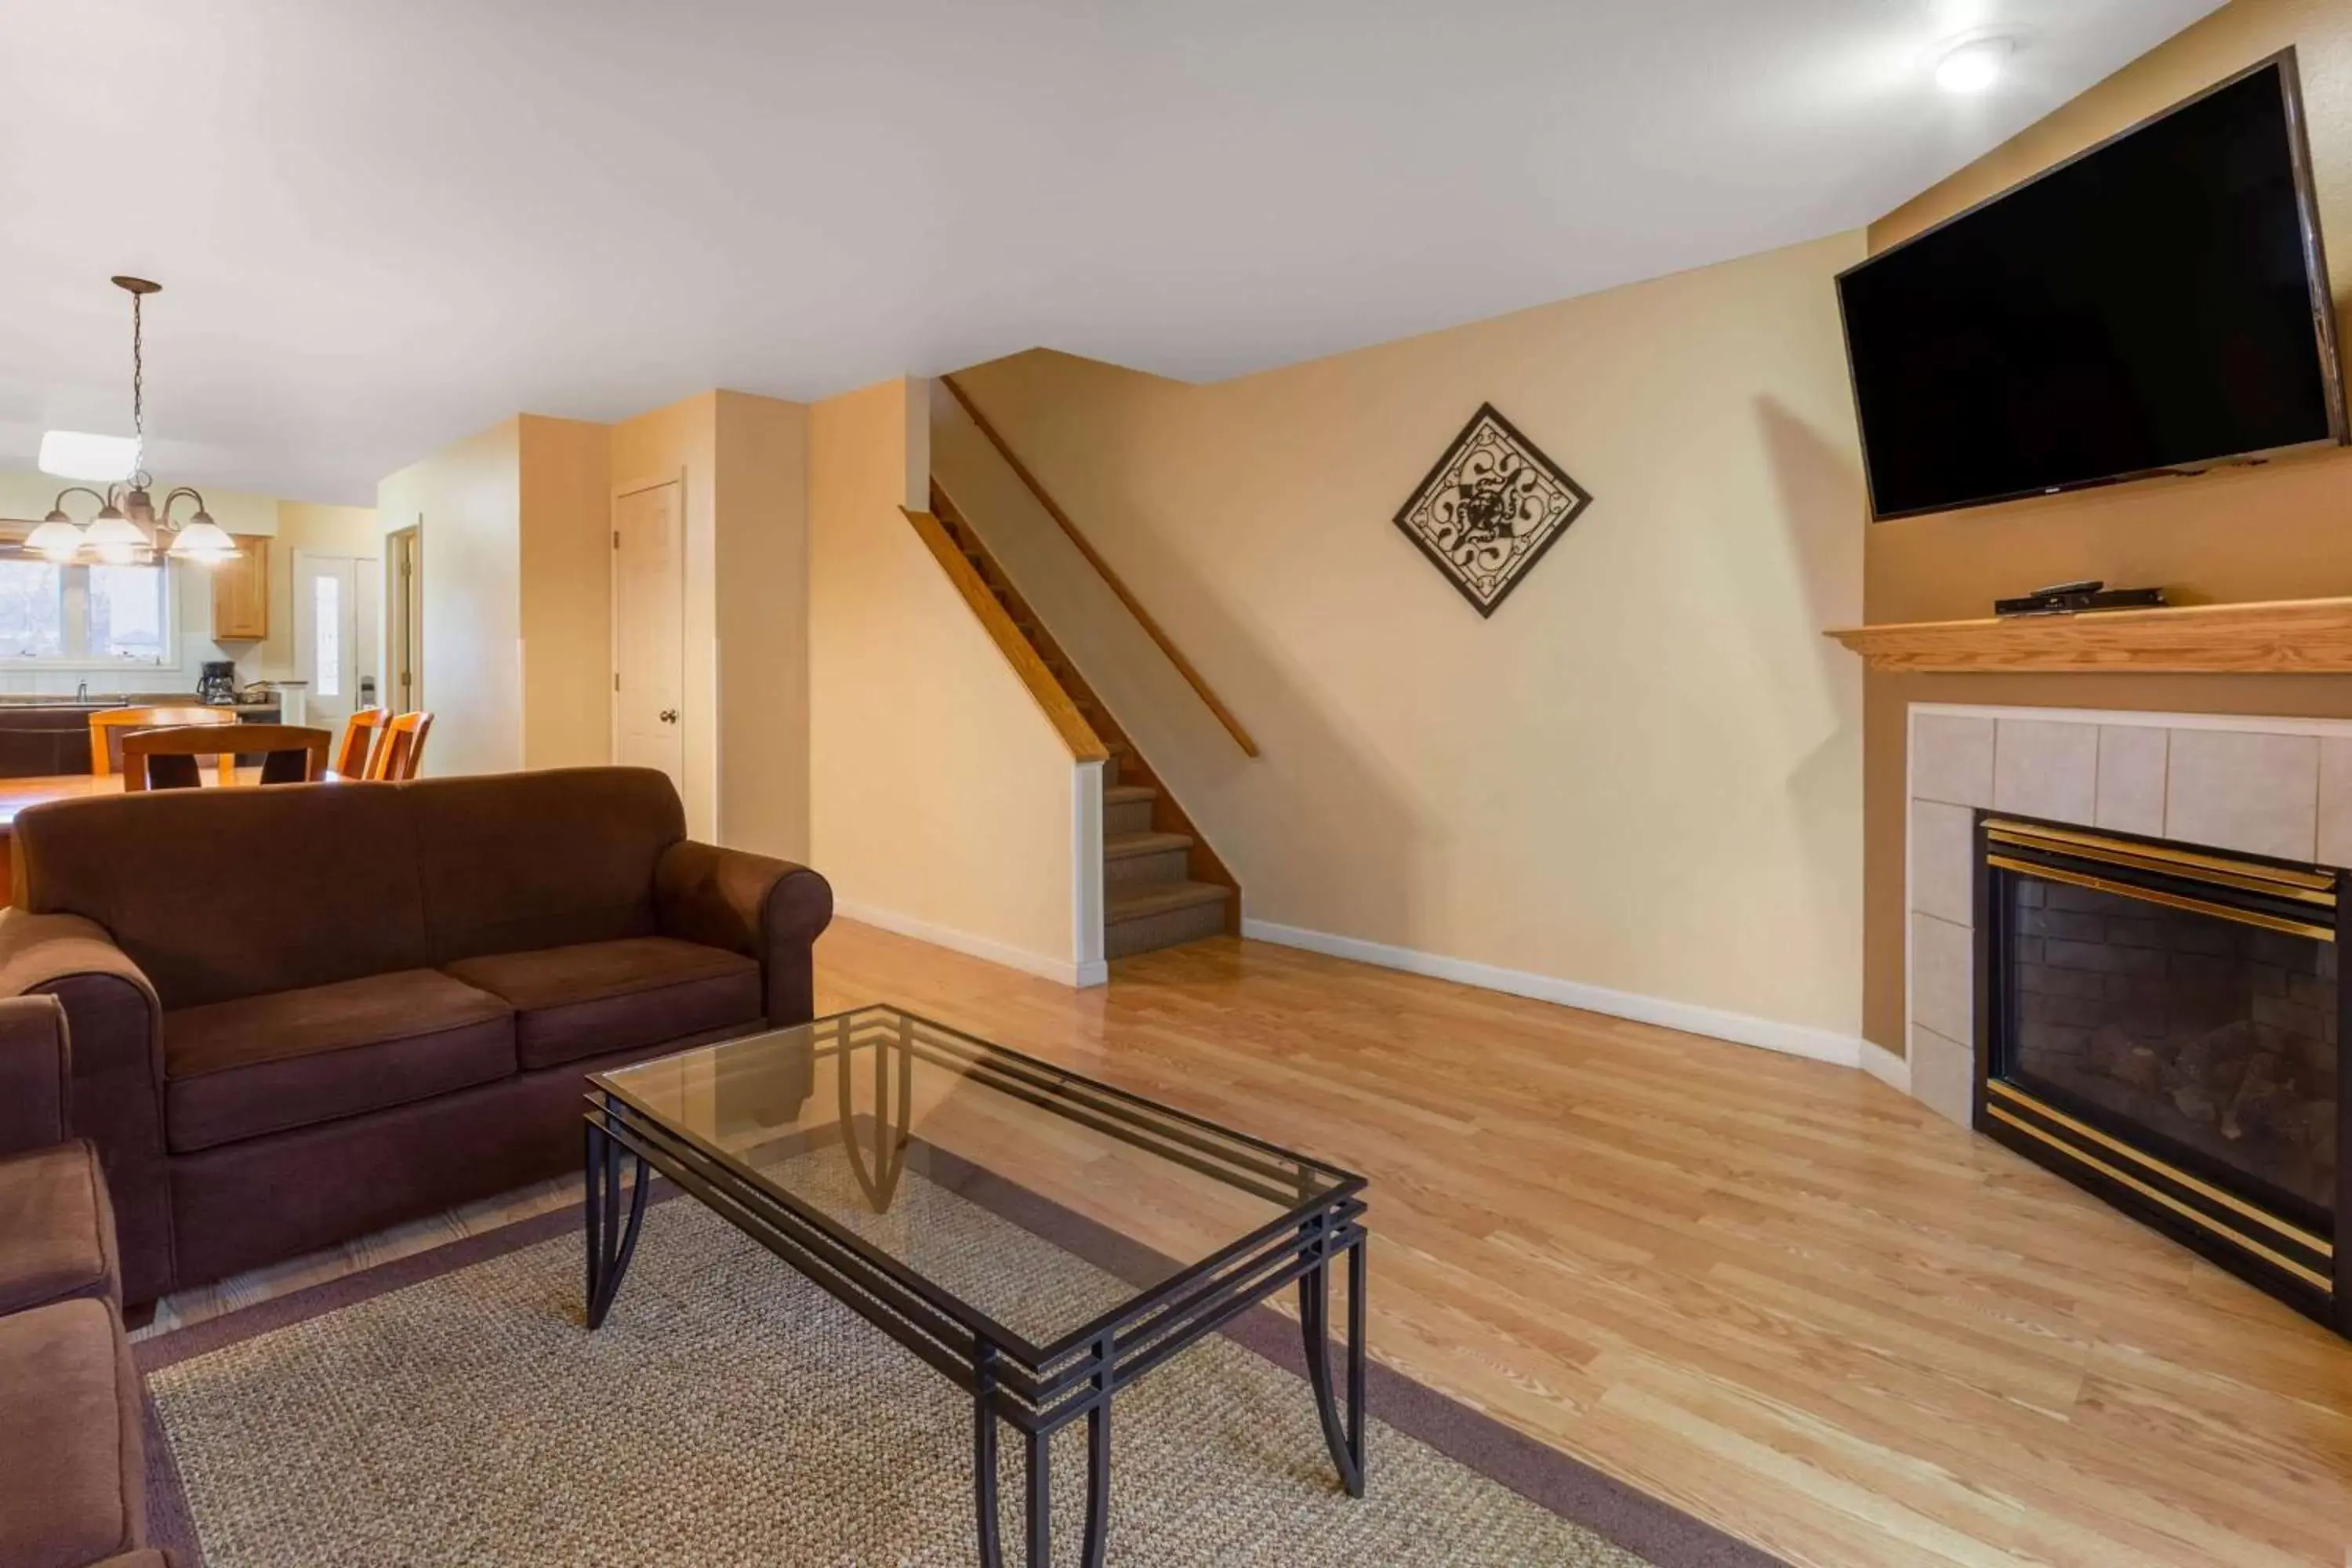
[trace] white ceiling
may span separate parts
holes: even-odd
[[[2215,0],[0,0],[0,468],[30,468],[41,428],[127,429],[127,300],[105,279],[131,271],[167,285],[149,309],[151,465],[162,479],[366,502],[379,476],[517,409],[609,420],[714,384],[802,399],[1045,344],[1187,378],[1224,377],[1850,228],[1888,209],[2207,11]],[[1982,100],[1940,94],[1928,75],[1938,41],[1983,26],[2020,38],[2010,81]]]

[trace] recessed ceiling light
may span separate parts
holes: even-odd
[[[43,435],[37,460],[39,470],[53,476],[90,482],[121,482],[130,479],[139,466],[142,447],[136,437],[51,429]]]
[[[1941,56],[1934,72],[1937,82],[1942,89],[1952,93],[1971,94],[1988,90],[1999,79],[2014,47],[2014,41],[2005,36],[1975,38],[1948,47]]]

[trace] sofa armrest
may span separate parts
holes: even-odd
[[[739,952],[761,963],[768,1022],[775,1027],[807,1022],[814,1016],[813,944],[830,921],[833,902],[829,883],[814,870],[772,858],[688,840],[666,849],[656,868],[656,905],[664,934]]]
[[[14,908],[0,911],[0,998],[47,994],[63,1001],[75,1046],[77,1070],[84,1077],[139,1066],[161,1084],[160,1005],[152,984],[100,925],[83,917],[63,914],[33,914]]]
[[[27,1152],[68,1141],[70,1136],[70,1056],[63,1005],[52,995],[0,998],[0,1156]]]

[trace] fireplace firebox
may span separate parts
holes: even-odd
[[[2350,997],[2337,981],[2351,872],[1979,813],[1976,1127],[2344,1333],[2352,1334],[2352,1273],[2338,1263],[2337,1216],[2352,1209],[2338,1143],[2351,1131],[2340,1082]]]

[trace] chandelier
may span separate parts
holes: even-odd
[[[24,549],[62,564],[82,563],[127,564],[152,560],[160,547],[172,559],[210,566],[236,556],[236,542],[210,517],[201,493],[185,485],[168,489],[159,510],[152,497],[152,479],[143,467],[143,297],[159,291],[161,285],[143,279],[117,275],[110,281],[131,294],[132,304],[131,386],[134,434],[128,444],[127,478],[99,489],[71,485],[59,492],[48,515],[24,540]],[[69,497],[85,496],[100,503],[88,524],[78,524],[65,509]],[[194,508],[184,521],[175,515],[175,507],[184,499]],[[44,443],[45,460],[53,441],[68,433],[52,431]],[[119,441],[116,437],[84,438],[90,446]]]

